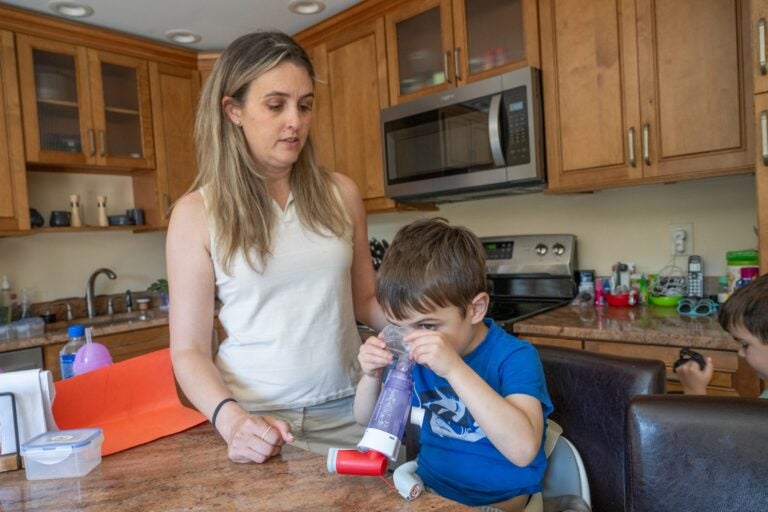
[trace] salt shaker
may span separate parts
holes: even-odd
[[[107,216],[106,207],[106,196],[97,196],[98,225],[104,227],[109,225]]]
[[[79,195],[75,194],[71,194],[69,197],[70,201],[71,217],[70,226],[75,227],[81,227],[82,223],[80,205],[80,199]]]

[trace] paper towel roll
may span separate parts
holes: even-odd
[[[4,373],[0,373],[0,392],[12,392],[15,396],[20,445],[39,434],[58,429],[52,414],[51,407],[52,402],[55,397],[55,389],[51,372],[35,369]],[[0,425],[2,425],[2,454],[14,453],[16,451],[12,404],[10,396],[0,396]]]

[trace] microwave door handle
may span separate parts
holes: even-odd
[[[488,120],[488,131],[489,135],[491,152],[493,159],[495,165],[500,167],[506,165],[504,152],[502,148],[500,118],[500,111],[502,103],[502,94],[497,94],[492,97],[489,109]]]

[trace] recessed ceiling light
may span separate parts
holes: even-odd
[[[87,5],[73,1],[53,1],[48,4],[49,9],[58,14],[69,17],[82,18],[91,16],[94,12],[93,8]]]
[[[195,33],[191,32],[187,30],[171,30],[165,33],[166,38],[175,43],[182,44],[193,44],[201,41],[202,37]]]
[[[289,10],[297,14],[308,15],[316,14],[323,11],[325,9],[325,5],[323,2],[315,0],[294,0],[288,6]]]

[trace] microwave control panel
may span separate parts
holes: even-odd
[[[531,158],[530,151],[528,108],[526,96],[526,87],[523,86],[508,90],[503,93],[503,103],[507,120],[507,137],[506,160],[508,166],[524,164],[530,163]]]

